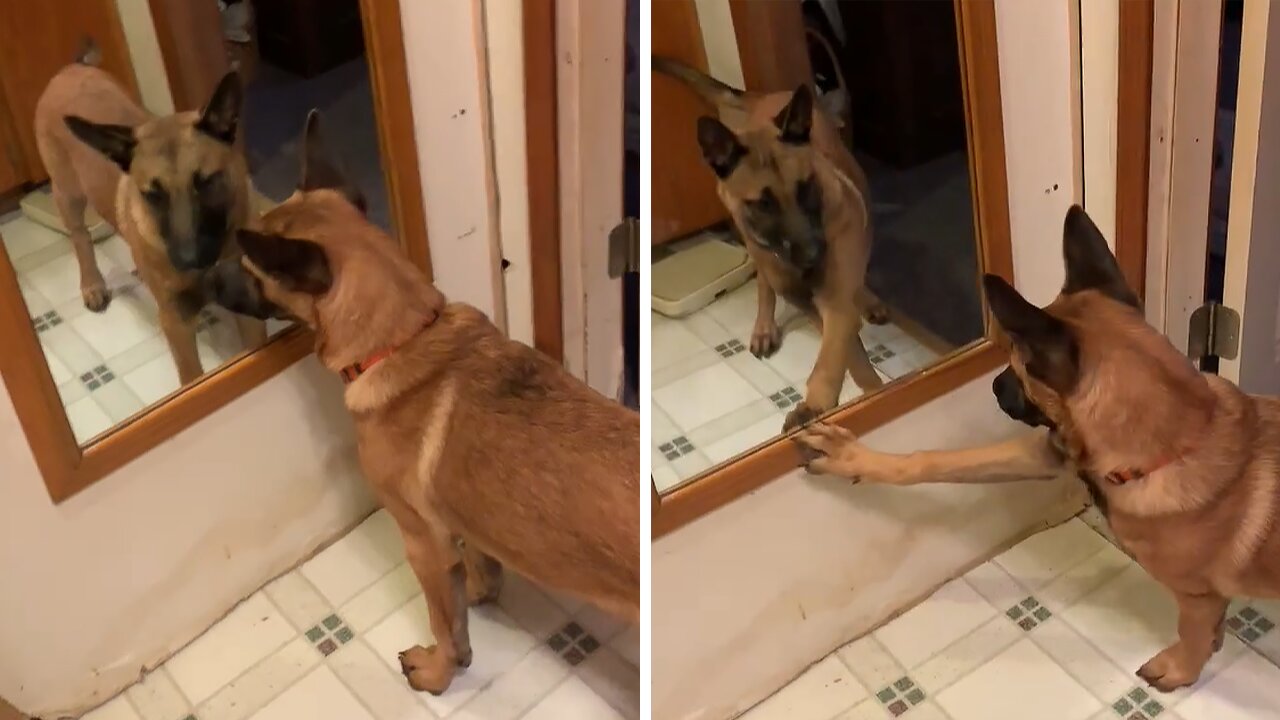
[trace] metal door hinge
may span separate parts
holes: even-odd
[[[639,272],[640,252],[639,254],[640,241],[639,224],[637,219],[628,217],[609,233],[609,248],[608,273],[610,278],[619,278],[627,272]]]
[[[1189,321],[1188,356],[1196,360],[1211,356],[1232,360],[1237,357],[1239,348],[1240,318],[1237,311],[1211,300],[1193,311]]]

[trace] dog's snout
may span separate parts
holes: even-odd
[[[1017,420],[1034,427],[1043,425],[1052,427],[1052,423],[1032,401],[1027,397],[1023,384],[1011,367],[1008,367],[993,380],[992,391],[1001,410],[1011,418]]]

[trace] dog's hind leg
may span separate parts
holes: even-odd
[[[93,242],[85,222],[85,213],[87,206],[87,198],[76,188],[72,189],[55,182],[52,186],[52,195],[61,218],[68,232],[79,268],[80,278],[80,290],[85,307],[94,312],[103,312],[110,302],[110,294],[97,263]]]
[[[1167,648],[1143,665],[1137,674],[1157,689],[1166,692],[1195,683],[1210,658],[1220,644],[1219,631],[1229,602],[1228,598],[1212,593],[1196,595],[1177,593],[1176,598],[1179,610],[1178,629],[1179,641]]]
[[[468,544],[463,544],[462,554],[466,575],[466,590],[468,603],[474,606],[496,601],[500,594],[503,582],[503,566],[499,561]]]
[[[436,644],[428,648],[416,646],[399,654],[402,671],[413,689],[439,695],[447,689],[459,667],[469,666],[472,658],[467,615],[466,570],[460,554],[445,534],[421,521],[408,526],[401,524],[408,562],[421,584],[428,607],[430,625]]]

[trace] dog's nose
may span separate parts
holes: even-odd
[[[1002,411],[1014,419],[1021,419],[1025,412],[1026,399],[1021,382],[1010,366],[1003,371],[993,380],[992,390]]]

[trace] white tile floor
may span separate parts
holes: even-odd
[[[781,348],[770,358],[756,359],[748,350],[756,312],[756,288],[754,279],[698,311],[677,320],[652,313],[652,473],[659,492],[668,490],[710,468],[778,436],[786,414],[803,396],[805,385],[818,353],[820,335],[814,326],[780,300],[778,318],[784,334]],[[865,325],[861,335],[874,364],[886,381],[896,379],[935,362],[940,355],[892,324],[879,326]],[[847,376],[839,399],[846,403],[862,394],[857,385]]]
[[[0,218],[0,236],[18,275],[19,286],[77,440],[83,444],[180,388],[171,355],[158,327],[156,304],[146,287],[132,274],[134,265],[129,247],[117,234],[95,245],[99,266],[114,296],[106,311],[98,315],[84,308],[79,291],[79,274],[69,240],[63,235],[36,223],[17,212]],[[219,307],[205,309],[197,342],[205,372],[213,370],[243,349],[232,315]],[[288,325],[271,321],[268,329],[273,335]]]
[[[474,664],[456,676],[449,690],[439,697],[411,691],[400,673],[397,654],[417,643],[432,644],[425,601],[405,558],[398,532],[387,514],[380,510],[348,535],[294,571],[275,580],[125,693],[85,716],[83,720],[511,720],[636,720],[639,715],[638,632],[579,602],[552,596],[508,571],[499,603],[469,611]]]
[[[1227,618],[1231,633],[1196,685],[1167,695],[1150,689],[1133,672],[1176,638],[1176,609],[1170,594],[1092,527],[1100,520],[1093,512],[1034,536],[938,590],[931,597],[879,629],[827,656],[783,689],[743,715],[742,720],[867,720],[903,717],[912,720],[1232,720],[1280,720],[1280,601],[1235,602]]]

